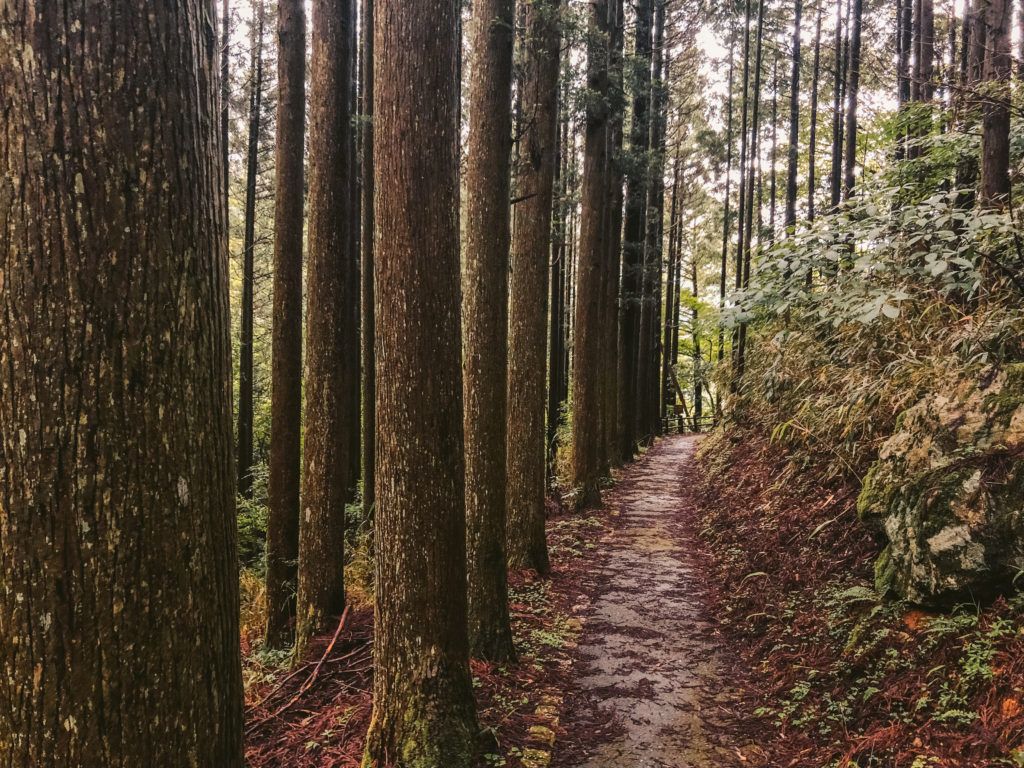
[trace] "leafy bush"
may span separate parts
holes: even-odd
[[[920,157],[891,163],[862,182],[856,195],[839,210],[776,242],[760,254],[752,283],[724,314],[727,325],[749,324],[749,344],[744,379],[731,407],[734,420],[758,425],[794,452],[795,460],[829,463],[834,474],[859,479],[901,412],[940,382],[992,363],[1024,357],[1024,316],[1021,311],[1024,230],[1011,213],[968,207],[972,189],[963,177],[963,166],[976,155],[976,137],[953,131],[919,139]]]

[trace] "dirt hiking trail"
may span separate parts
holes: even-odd
[[[674,435],[661,441],[623,473],[614,489],[606,492],[605,503],[619,519],[617,527],[598,545],[603,554],[589,578],[587,593],[595,596],[587,611],[573,672],[573,682],[564,723],[567,738],[555,748],[554,764],[566,768],[712,768],[750,764],[737,747],[737,729],[729,714],[729,697],[713,626],[705,617],[699,564],[691,536],[683,522],[682,468],[692,459],[698,438]]]

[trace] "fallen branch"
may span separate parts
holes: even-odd
[[[246,730],[250,732],[270,720],[277,718],[297,702],[305,692],[309,690],[315,681],[325,661],[333,649],[346,623],[350,610],[350,606],[346,606],[333,636],[322,655],[310,674],[291,699],[267,716],[262,718]]]

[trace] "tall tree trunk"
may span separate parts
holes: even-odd
[[[1009,167],[1011,48],[1010,30],[1013,5],[1007,0],[988,0],[984,22],[986,29],[986,50],[984,66],[985,98],[982,108],[982,136],[981,179],[979,199],[982,205],[992,208],[1004,208],[1009,201],[1010,189]]]
[[[244,217],[242,284],[240,318],[237,485],[239,495],[251,499],[252,491],[254,396],[254,274],[255,218],[263,86],[263,49],[265,9],[263,0],[255,2],[255,23],[252,44],[250,75],[251,83],[246,172],[246,189]]]
[[[740,144],[740,176],[737,205],[737,244],[735,264],[735,277],[734,286],[737,291],[743,288],[744,238],[746,215],[746,198],[749,127],[748,116],[750,96],[750,26],[752,11],[752,0],[746,0],[744,14],[744,40]],[[730,386],[734,391],[737,387],[744,362],[741,358],[740,340],[743,329],[734,330],[732,352],[733,374]]]
[[[361,460],[361,339],[362,303],[360,254],[361,250],[361,164],[360,151],[361,101],[359,72],[360,52],[358,29],[358,0],[350,0],[348,9],[349,63],[350,126],[348,142],[350,157],[348,220],[348,233],[347,284],[350,288],[346,305],[348,310],[346,330],[344,366],[342,370],[345,381],[345,403],[348,409],[347,423],[354,426],[347,431],[348,440],[345,502],[350,503],[357,499],[359,481],[362,467]]]
[[[567,283],[569,272],[569,241],[568,163],[571,147],[568,131],[569,123],[565,102],[567,95],[564,87],[555,97],[557,145],[554,173],[553,212],[554,219],[552,235],[555,239],[551,246],[551,262],[549,286],[550,303],[549,307],[548,344],[549,351],[546,444],[547,478],[549,485],[554,485],[558,444],[558,431],[565,391],[567,373],[565,364],[566,348]],[[532,65],[534,54],[531,49],[527,59],[527,66]],[[554,73],[555,90],[559,92],[558,71]],[[510,403],[514,396],[510,379]],[[514,238],[513,260],[515,256],[516,238]],[[527,69],[526,76],[532,75],[532,70]],[[510,455],[515,448],[509,444]],[[531,82],[524,76],[525,83]]]
[[[908,47],[904,45],[903,34],[903,28],[906,10],[912,0],[897,0],[896,8],[894,37],[896,53],[897,88],[896,92],[899,106],[909,100],[909,71],[910,51]]]
[[[740,270],[741,288],[746,289],[749,285],[751,263],[752,237],[754,226],[754,158],[759,157],[759,118],[764,26],[764,0],[759,0],[753,90],[752,94],[751,135],[751,159],[749,171],[750,176],[747,182],[746,219],[746,231],[741,248],[742,262]],[[746,323],[740,323],[738,335],[738,363],[736,374],[738,379],[742,379],[745,369],[746,340],[747,328]]]
[[[561,190],[553,206],[552,236],[548,285],[547,345],[548,352],[545,451],[547,482],[552,484],[555,474],[557,451],[557,433],[560,419],[561,399],[561,367],[564,354],[564,339],[561,332],[564,310],[564,285],[566,272],[565,227],[566,220]],[[554,188],[560,190],[564,178],[561,143],[558,138],[558,159],[555,163]],[[510,378],[509,401],[514,397]],[[510,439],[509,456],[515,450]],[[508,538],[510,545],[512,536],[510,531]]]
[[[786,196],[785,225],[787,229],[796,226],[796,205],[798,189],[798,170],[799,118],[800,110],[799,99],[800,89],[802,0],[795,0],[793,45],[790,84],[790,113]]]
[[[984,78],[984,64],[986,59],[987,39],[987,10],[989,6],[986,0],[971,0],[971,27],[968,83],[972,85],[979,83]]]
[[[1017,49],[1016,54],[1017,60],[1016,75],[1019,80],[1024,80],[1024,7],[1018,2],[1017,9]]]
[[[850,21],[850,47],[847,94],[846,139],[843,197],[848,200],[854,188],[858,124],[858,106],[861,52],[861,28],[863,0],[854,0],[852,17]],[[923,1],[930,5],[930,0]],[[928,77],[932,75],[929,70]]]
[[[1019,2],[1016,10],[1017,30],[1016,69],[1016,75],[1019,80],[1024,80],[1024,9]]]
[[[912,0],[900,0],[897,10],[896,41],[897,53],[897,62],[898,102],[901,108],[911,100],[912,86],[912,75],[910,67],[912,49],[913,9]],[[901,125],[900,134],[897,138],[896,158],[901,159],[907,155],[906,146],[907,137],[906,127]]]
[[[637,0],[635,12],[634,55],[636,63],[633,84],[632,112],[629,143],[631,160],[627,174],[626,188],[621,297],[622,307],[620,329],[620,381],[618,409],[622,432],[621,454],[624,460],[630,460],[635,454],[638,432],[638,385],[641,338],[641,310],[643,287],[646,209],[649,178],[646,156],[650,131],[650,101],[651,39],[653,23],[653,0]]]
[[[610,466],[620,466],[625,459],[621,446],[623,441],[617,412],[621,382],[619,377],[618,334],[621,318],[620,299],[624,212],[624,169],[622,160],[624,137],[624,0],[615,0],[611,27],[609,100],[610,98],[608,193],[606,220],[606,261],[603,324],[605,339],[602,345],[603,359],[602,363],[604,392],[602,414],[603,439],[601,468],[602,474],[610,474]]]
[[[362,0],[361,60],[362,93],[364,114],[362,124],[362,190],[361,288],[362,370],[362,447],[361,452],[363,489],[363,520],[371,521],[375,505],[375,366],[374,343],[375,332],[374,249],[374,53],[375,0]]]
[[[672,316],[671,336],[669,350],[669,359],[675,364],[678,360],[681,304],[682,266],[683,228],[681,219],[682,213],[681,209],[677,215],[677,225],[675,229],[674,260],[675,268],[674,291],[672,297]],[[670,393],[665,402],[672,406],[674,412],[678,412],[676,388],[673,384],[671,379],[674,375],[674,371],[670,368],[670,380],[667,384]]]
[[[363,764],[471,768],[478,736],[468,658],[465,552],[465,512],[459,286],[459,4],[446,0],[377,0],[375,20],[375,231],[377,406],[375,555],[374,705]]]
[[[356,289],[350,275],[350,178],[354,171],[348,149],[352,123],[347,94],[350,89],[350,0],[314,0],[312,7],[312,53],[310,75],[308,286],[305,385],[305,431],[303,445],[302,509],[300,524],[296,626],[296,658],[301,658],[308,641],[344,610],[344,542],[351,431],[358,431],[358,420],[352,420],[348,402],[353,378],[339,374],[346,369],[353,334],[349,308]]]
[[[701,432],[703,413],[703,401],[702,390],[704,386],[703,367],[703,359],[701,351],[701,343],[699,323],[698,294],[699,289],[696,259],[691,255],[691,286],[694,302],[691,314],[691,329],[693,349],[693,377],[694,395],[693,414],[694,432]]]
[[[965,0],[961,25],[960,64],[958,76],[958,81],[961,86],[965,86],[969,83],[970,75],[970,64],[972,49],[972,42],[974,17],[971,0]]]
[[[0,134],[0,517],[0,759],[5,766],[242,766],[242,695],[233,467],[227,237],[215,7],[212,2],[155,3],[144,10],[129,0],[25,0],[0,10],[0,88],[5,128]]]
[[[769,232],[768,243],[774,241],[776,225],[777,193],[777,174],[776,170],[778,130],[778,92],[779,88],[778,69],[779,57],[777,51],[773,61],[771,119],[771,142],[769,156],[770,170],[769,213]]]
[[[508,287],[510,236],[510,208],[511,98],[514,0],[477,0],[474,4],[470,39],[472,66],[469,100],[470,119],[466,181],[467,196],[466,245],[462,272],[463,290],[464,425],[466,470],[466,509],[469,635],[471,656],[501,662],[513,657],[507,593],[506,529],[506,455],[508,352]],[[544,313],[534,310],[543,322]]]
[[[266,597],[267,603],[266,646],[279,649],[289,642],[295,607],[299,529],[300,452],[302,385],[302,305],[305,82],[305,3],[301,0],[278,0],[278,70],[275,226],[273,296],[274,306],[271,436],[268,497]]]
[[[640,436],[646,443],[658,434],[660,426],[660,407],[661,309],[663,268],[662,251],[662,239],[664,208],[664,139],[662,115],[665,105],[665,95],[663,90],[664,50],[664,0],[656,0],[652,65],[651,110],[649,147],[651,155],[649,175],[643,277],[643,297],[641,309],[641,341],[639,366],[638,391],[640,414]]]
[[[917,0],[919,14],[915,25],[916,37],[914,50],[915,56],[914,79],[913,94],[916,87],[916,100],[923,101],[930,101],[933,95],[934,55],[934,9],[933,0]],[[859,39],[859,17],[854,19]],[[853,39],[853,31],[851,27],[851,43]]]
[[[586,507],[600,503],[598,442],[600,437],[601,399],[601,346],[604,342],[601,317],[603,277],[606,261],[604,216],[606,209],[608,128],[609,107],[608,102],[609,0],[596,0],[591,7],[587,57],[587,86],[592,96],[588,101],[586,111],[582,211],[576,292],[573,355],[572,484],[578,490],[577,506]]]
[[[724,310],[727,288],[727,281],[729,246],[731,227],[731,177],[733,162],[733,118],[734,52],[735,42],[734,38],[730,37],[730,45],[728,86],[726,111],[727,115],[726,141],[727,147],[726,180],[724,204],[719,294],[719,307],[720,313]],[[724,326],[720,321],[718,337],[718,360],[720,364],[724,359]]]
[[[674,401],[674,390],[672,385],[673,367],[676,361],[672,355],[673,345],[672,341],[678,308],[676,303],[679,290],[679,251],[676,247],[681,206],[679,200],[680,193],[679,184],[680,159],[678,145],[673,160],[673,181],[671,189],[668,240],[668,271],[665,296],[665,312],[663,326],[663,349],[661,373],[662,390],[660,417],[667,420],[669,407]]]
[[[221,17],[220,68],[220,103],[222,170],[223,193],[226,206],[228,201],[230,172],[229,159],[229,117],[230,95],[230,9],[229,0],[222,0]]]
[[[813,222],[816,215],[815,207],[816,197],[816,159],[820,72],[821,34],[823,7],[819,5],[816,24],[814,55],[812,70],[811,102],[810,107],[808,152],[808,221]],[[812,280],[810,270],[808,276],[808,281]]]
[[[830,183],[831,192],[830,201],[832,210],[836,208],[841,200],[843,153],[843,127],[844,119],[843,102],[844,80],[844,60],[842,0],[837,0],[836,5],[835,42],[835,58],[833,74],[834,87],[833,96],[832,148]]]

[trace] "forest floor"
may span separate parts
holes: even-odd
[[[550,505],[549,544],[553,571],[544,579],[517,572],[510,576],[511,613],[519,658],[511,665],[472,664],[479,717],[488,744],[482,765],[534,768],[550,765],[577,768],[706,768],[762,764],[739,725],[737,692],[729,687],[728,661],[719,651],[721,640],[707,612],[707,586],[696,540],[683,515],[681,472],[693,461],[695,437],[671,437],[660,441],[618,476],[615,486],[605,491],[603,507],[583,516]],[[360,762],[372,701],[372,610],[366,605],[353,607],[337,629],[313,642],[306,660],[289,668],[286,657],[258,652],[258,640],[244,643],[247,690],[247,759],[252,768],[355,768]]]
[[[896,601],[882,601],[870,588],[876,544],[855,518],[853,485],[827,484],[813,469],[794,467],[767,441],[750,433],[712,437],[697,459],[698,437],[665,437],[618,475],[601,508],[580,516],[550,503],[548,525],[552,572],[542,579],[523,572],[510,574],[510,604],[518,658],[513,664],[472,663],[480,724],[486,739],[483,768],[668,768],[874,766],[889,768],[971,768],[1024,765],[1024,595],[934,616]],[[257,638],[243,640],[247,691],[247,757],[251,768],[357,768],[372,704],[372,608],[356,604],[335,631],[318,639],[300,664],[260,651]]]

